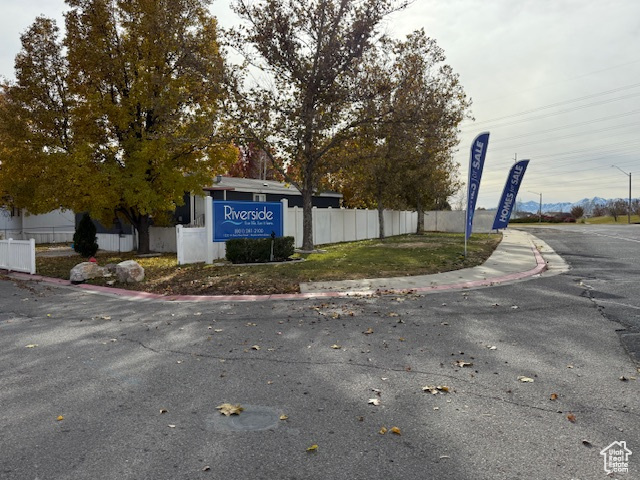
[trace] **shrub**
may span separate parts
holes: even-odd
[[[578,219],[584,216],[584,208],[580,206],[575,206],[571,208],[571,215],[574,219]]]
[[[96,228],[89,215],[86,212],[79,223],[73,238],[74,250],[82,256],[87,258],[95,255],[98,249],[96,233]]]
[[[255,263],[270,262],[272,238],[260,238],[258,239],[232,239],[226,241],[226,258],[233,263]],[[294,237],[277,237],[274,241],[274,261],[283,261],[289,258],[294,252]]]

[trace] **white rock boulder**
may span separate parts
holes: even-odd
[[[144,278],[144,271],[143,267],[139,265],[136,261],[132,260],[128,260],[117,264],[116,269],[116,274],[119,282],[126,283],[133,283],[142,281]]]
[[[70,281],[73,283],[81,283],[89,279],[98,277],[102,277],[104,274],[104,269],[95,263],[93,262],[83,262],[73,267],[70,272]]]

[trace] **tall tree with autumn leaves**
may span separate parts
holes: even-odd
[[[456,74],[444,62],[444,51],[422,30],[417,30],[402,40],[385,39],[380,48],[371,51],[367,60],[365,88],[381,93],[362,103],[360,116],[379,119],[358,126],[358,134],[339,150],[332,152],[334,162],[342,167],[327,178],[330,186],[344,193],[346,204],[355,207],[377,207],[379,214],[380,238],[385,237],[384,208],[410,208],[418,211],[418,232],[423,229],[423,211],[428,208],[441,208],[458,187],[456,176],[457,167],[452,160],[452,154],[458,143],[458,126],[468,112],[470,104]]]
[[[152,218],[157,222],[183,202],[184,191],[198,191],[219,171],[228,167],[238,156],[235,148],[218,140],[220,102],[223,96],[224,63],[218,48],[216,22],[207,9],[209,2],[204,0],[65,0],[70,10],[65,14],[66,32],[62,40],[54,21],[40,17],[22,37],[22,50],[16,59],[16,81],[2,86],[0,109],[0,190],[14,204],[38,213],[61,207],[89,213],[109,224],[118,215],[129,221],[139,231],[139,252],[149,252],[149,226]]]
[[[269,74],[265,81],[238,85],[239,123],[243,135],[269,155],[272,162],[301,192],[303,200],[303,249],[313,249],[312,218],[312,195],[320,186],[321,180],[334,166],[327,160],[331,153],[354,135],[359,125],[369,120],[358,115],[358,107],[364,99],[359,84],[365,54],[379,39],[379,26],[385,16],[405,6],[407,2],[400,0],[261,0],[257,1],[235,0],[234,7],[246,24],[235,32],[236,47],[244,51],[249,62]]]

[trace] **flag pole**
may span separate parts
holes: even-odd
[[[483,132],[476,137],[473,142],[470,151],[470,156],[467,197],[467,207],[465,219],[465,237],[464,256],[467,257],[467,249],[468,239],[472,232],[472,227],[473,219],[479,188],[481,178],[489,140],[489,132]]]

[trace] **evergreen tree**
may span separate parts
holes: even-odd
[[[79,223],[73,238],[74,245],[73,243],[74,250],[84,257],[88,258],[94,256],[98,249],[96,233],[96,228],[88,213],[85,213]]]

